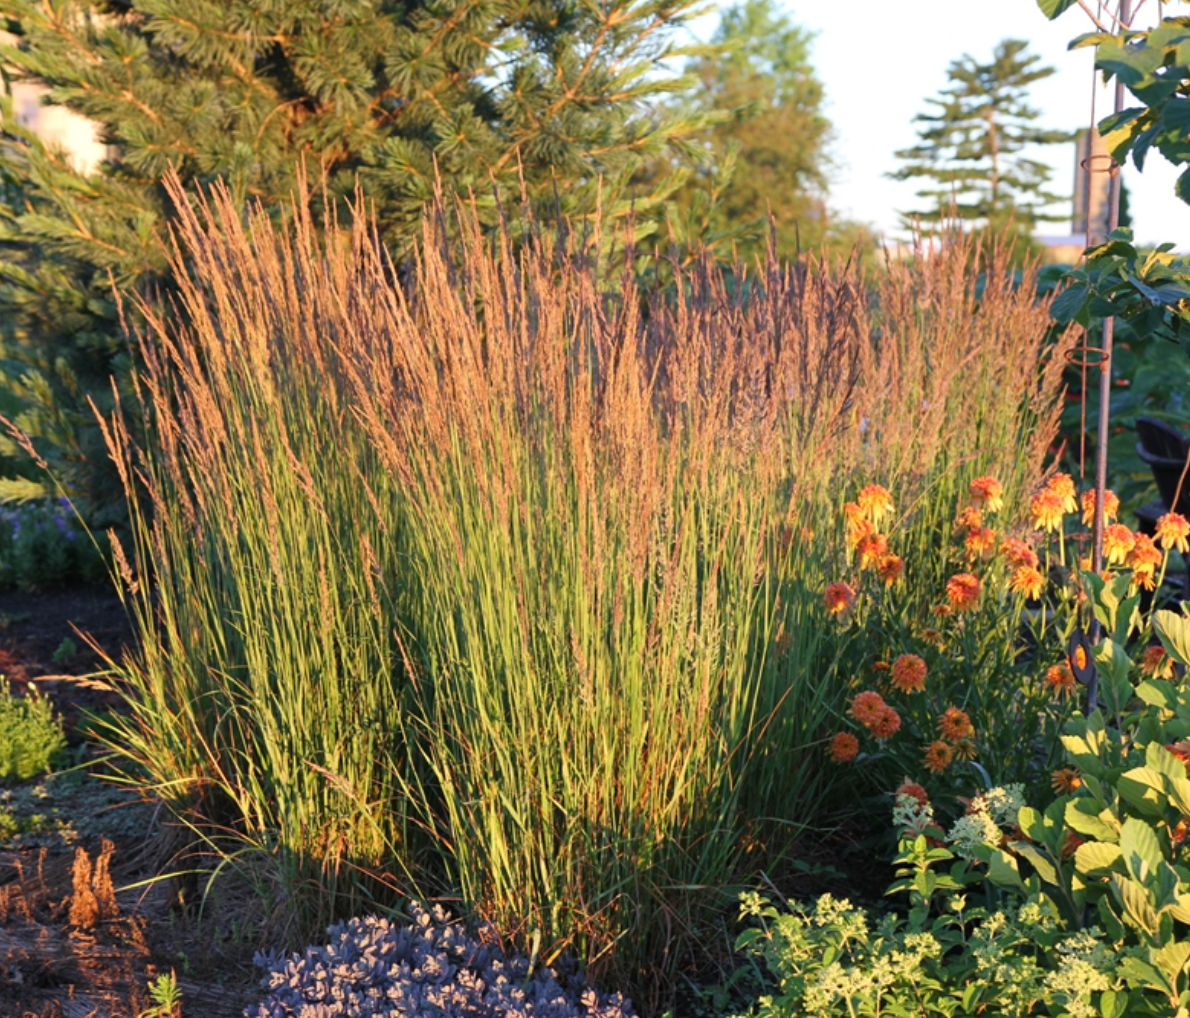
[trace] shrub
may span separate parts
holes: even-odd
[[[90,536],[80,527],[69,501],[63,498],[55,501],[35,501],[0,509],[0,587],[13,587],[24,590],[37,590],[79,582],[95,582],[106,577],[106,566]]]
[[[50,703],[34,691],[23,697],[13,696],[5,684],[0,696],[0,779],[26,780],[48,770],[54,758],[66,745],[61,725],[54,715]]]
[[[387,920],[368,917],[334,925],[327,932],[332,941],[323,948],[312,947],[286,960],[257,955],[257,963],[268,967],[265,1000],[245,1011],[247,1018],[304,1018],[315,1013],[321,1018],[385,1018],[395,1014],[418,1018],[632,1018],[631,1004],[618,995],[603,996],[590,989],[575,991],[562,988],[554,971],[522,957],[507,958],[495,944],[470,937],[459,924],[450,924],[439,906],[429,913],[415,904],[410,908],[414,923],[396,927]]]

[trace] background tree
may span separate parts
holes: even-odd
[[[161,181],[172,166],[191,190],[224,179],[238,198],[279,206],[304,172],[314,192],[341,202],[360,188],[396,256],[408,249],[439,177],[446,191],[472,195],[488,223],[497,220],[499,199],[526,195],[548,214],[634,216],[638,236],[650,234],[664,218],[666,198],[682,183],[681,157],[700,121],[688,112],[662,108],[658,99],[683,86],[679,77],[656,73],[657,63],[678,54],[671,29],[690,14],[692,0],[612,0],[596,5],[563,0],[164,0],[0,0],[0,22],[18,41],[0,50],[5,75],[46,85],[50,102],[64,104],[98,124],[114,155],[100,171],[86,177],[17,123],[10,103],[0,106],[0,336],[3,347],[0,405],[20,406],[21,419],[76,493],[116,508],[120,497],[103,465],[87,397],[110,403],[109,376],[126,379],[128,360],[111,291],[169,289],[160,239],[171,217]],[[629,185],[641,162],[669,152],[674,170],[642,187]]]
[[[1009,39],[997,44],[990,62],[981,64],[968,54],[951,63],[947,74],[950,85],[938,97],[927,100],[933,110],[914,117],[921,126],[919,144],[895,153],[905,164],[889,176],[898,180],[921,180],[928,184],[916,193],[927,204],[902,214],[906,221],[936,222],[954,215],[971,225],[1001,230],[1011,221],[1021,234],[1027,234],[1037,222],[1067,219],[1067,213],[1050,213],[1048,207],[1064,198],[1048,189],[1052,170],[1047,165],[1023,154],[1029,147],[1070,142],[1073,133],[1037,127],[1039,112],[1027,102],[1030,85],[1053,74],[1054,68],[1039,66],[1039,56],[1027,53],[1027,42]]]
[[[732,238],[747,257],[763,251],[768,242],[768,215],[770,208],[776,228],[778,253],[789,256],[801,247],[816,247],[841,232],[829,213],[827,198],[831,125],[823,110],[824,92],[811,61],[812,35],[779,10],[774,0],[745,0],[725,8],[707,51],[690,61],[686,69],[694,84],[676,106],[690,115],[710,116],[710,126],[697,136],[698,166],[672,200],[676,217],[691,217],[713,238]]]

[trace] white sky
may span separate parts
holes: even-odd
[[[1093,27],[1077,7],[1052,23],[1042,15],[1035,0],[901,0],[783,0],[794,22],[817,33],[813,48],[814,65],[827,93],[827,112],[835,128],[833,154],[838,165],[831,185],[831,204],[839,213],[872,224],[882,233],[898,234],[897,210],[914,209],[917,184],[889,180],[883,175],[900,165],[893,152],[914,144],[918,136],[911,117],[926,109],[925,100],[945,86],[948,63],[968,52],[978,60],[988,60],[998,40],[1021,37],[1057,73],[1031,87],[1031,103],[1041,111],[1040,126],[1071,130],[1089,124],[1092,83],[1092,50],[1066,51],[1068,40]],[[1140,175],[1130,163],[1125,171],[1136,238],[1144,244],[1170,240],[1182,248],[1190,247],[1190,208],[1172,194],[1177,170],[1154,151]],[[1044,147],[1037,155],[1054,166],[1053,189],[1062,194],[1073,193],[1074,145]],[[1069,222],[1042,223],[1038,232],[1056,235],[1070,233]],[[1095,119],[1110,111],[1111,96],[1100,88]],[[1153,18],[1151,1],[1141,15]],[[708,18],[706,32],[713,30],[716,18]]]

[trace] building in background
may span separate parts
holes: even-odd
[[[1058,263],[1073,263],[1079,260],[1085,247],[1101,243],[1107,238],[1108,229],[1111,174],[1107,172],[1113,163],[1103,138],[1095,128],[1079,130],[1075,141],[1074,182],[1072,209],[1071,234],[1066,236],[1044,236],[1036,238],[1046,247],[1050,261]]]

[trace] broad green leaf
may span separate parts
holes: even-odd
[[[1190,924],[1190,894],[1183,893],[1179,893],[1176,898],[1176,904],[1167,907],[1167,911],[1178,921],[1186,924]]]
[[[1118,966],[1117,972],[1132,984],[1156,989],[1168,997],[1176,994],[1174,988],[1169,985],[1160,971],[1149,964],[1136,957],[1125,957]]]
[[[1190,204],[1190,168],[1180,174],[1175,183],[1175,193],[1178,198],[1185,203]]]
[[[1166,103],[1161,111],[1161,122],[1164,127],[1184,133],[1190,133],[1190,100],[1184,99],[1173,99]]]
[[[1180,975],[1190,960],[1190,942],[1184,941],[1177,941],[1165,944],[1161,948],[1150,951],[1150,958],[1168,979],[1171,984],[1176,984]]]
[[[1050,20],[1054,20],[1071,7],[1077,5],[1077,0],[1037,0],[1039,8],[1046,17]]]
[[[1033,841],[1044,842],[1046,832],[1041,813],[1029,806],[1020,807],[1017,818],[1017,824],[1025,835]]]
[[[1119,825],[1109,811],[1095,812],[1097,805],[1088,799],[1075,799],[1067,805],[1064,817],[1066,825],[1077,833],[1093,839],[1098,842],[1113,843],[1118,841]]]
[[[1016,861],[1013,857],[1001,850],[995,849],[988,856],[988,879],[998,886],[1014,888],[1021,891],[1025,890]]]
[[[1154,630],[1166,651],[1176,662],[1190,666],[1190,618],[1166,609],[1161,609],[1154,613],[1153,622]],[[1190,186],[1189,169],[1178,180],[1187,179]],[[1190,195],[1182,199],[1190,202]]]
[[[1177,697],[1172,685],[1168,681],[1148,679],[1141,682],[1136,688],[1135,692],[1140,699],[1147,704],[1173,711],[1177,706]]]
[[[1037,849],[1033,844],[1025,842],[1013,842],[1011,847],[1022,857],[1026,859],[1034,868],[1042,881],[1052,885],[1058,885],[1059,881],[1057,872],[1052,862]]]
[[[1157,771],[1168,778],[1186,778],[1185,764],[1180,761],[1159,742],[1151,742],[1145,748],[1145,762],[1146,768]]]
[[[1172,804],[1186,817],[1190,817],[1190,781],[1184,773],[1180,776],[1171,777],[1167,779],[1166,790]]]
[[[1165,777],[1159,772],[1147,767],[1138,767],[1125,772],[1117,782],[1117,790],[1127,803],[1147,816],[1159,817],[1163,816],[1168,800],[1165,788]]]
[[[1150,934],[1157,934],[1159,926],[1159,921],[1156,913],[1152,906],[1150,895],[1146,888],[1135,880],[1113,874],[1111,880],[1112,889],[1124,912],[1123,918],[1136,928]]]
[[[1066,288],[1052,301],[1050,308],[1051,317],[1060,324],[1067,324],[1074,320],[1086,302],[1090,291],[1086,285],[1074,285]]]
[[[1096,842],[1085,842],[1075,850],[1075,864],[1078,872],[1089,877],[1101,877],[1108,876],[1122,860],[1122,853],[1118,845]]]

